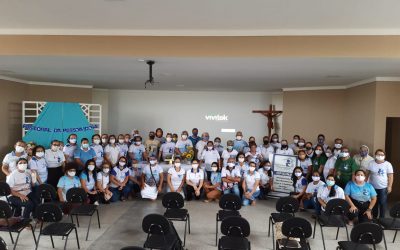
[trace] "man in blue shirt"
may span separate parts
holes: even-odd
[[[236,134],[236,140],[235,138],[233,147],[236,151],[241,152],[243,152],[243,149],[246,147],[248,147],[248,143],[244,140],[243,139],[243,135],[241,131],[238,131]]]
[[[79,175],[83,168],[84,170],[85,165],[88,160],[93,159],[95,162],[96,160],[96,154],[94,150],[90,147],[89,141],[87,138],[83,138],[81,141],[81,147],[76,149],[74,152],[74,156],[75,162],[79,165],[79,169],[77,169]]]
[[[192,130],[192,134],[193,135],[189,136],[189,140],[191,141],[194,148],[196,147],[197,141],[198,143],[201,139],[202,141],[202,138],[198,136],[198,130],[197,128],[193,128]]]

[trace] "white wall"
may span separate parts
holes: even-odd
[[[276,104],[277,109],[282,108],[282,93],[243,92],[196,92],[174,91],[155,91],[151,90],[147,91],[137,90],[94,90],[93,95],[93,100],[103,105],[103,111],[108,110],[108,114],[103,114],[103,127],[109,130],[104,132],[116,134],[130,132],[135,128],[139,129],[141,135],[147,136],[148,132],[159,127],[163,128],[164,132],[174,132],[179,134],[184,130],[188,130],[190,135],[193,127],[199,128],[200,133],[205,131],[209,132],[212,139],[216,136],[221,137],[224,143],[229,139],[235,138],[233,133],[221,133],[222,128],[231,128],[242,131],[246,140],[251,136],[256,136],[257,143],[261,142],[263,136],[267,134],[266,122],[266,118],[260,114],[254,114],[251,110],[263,110],[268,108],[270,104]],[[228,115],[228,121],[218,121],[206,120],[205,115],[219,115]],[[109,95],[104,95],[106,91]]]

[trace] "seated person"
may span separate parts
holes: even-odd
[[[188,201],[192,200],[194,194],[195,199],[199,201],[203,188],[204,174],[203,170],[199,167],[199,161],[193,159],[192,164],[192,168],[186,172],[186,180],[187,188],[186,186],[187,195],[187,199]]]
[[[259,184],[260,188],[260,193],[259,198],[262,199],[266,199],[268,193],[273,190],[273,172],[271,169],[271,164],[268,160],[266,161],[265,161],[260,164],[260,169],[259,167],[258,172],[260,175],[260,180]]]
[[[138,163],[134,163],[130,169],[129,167],[129,180],[128,185],[129,183],[130,188],[133,192],[134,197],[135,196],[139,194],[141,190],[141,178],[142,172],[140,167],[139,169],[139,165]]]
[[[340,187],[337,185],[335,185],[335,180],[334,175],[331,174],[327,176],[326,180],[326,184],[319,189],[317,195],[318,201],[320,206],[319,207],[323,210],[321,211],[325,211],[326,204],[332,199],[340,198],[341,199],[345,199],[344,190]],[[321,210],[318,209],[319,210],[316,211],[319,215]]]
[[[149,161],[149,165],[146,165],[144,169],[143,170],[141,184],[142,184],[141,189],[141,194],[142,198],[147,199],[154,201],[157,199],[158,193],[161,193],[162,191],[164,177],[163,168],[157,164],[157,160],[155,156],[151,156]]]
[[[307,180],[303,175],[303,168],[301,167],[295,167],[293,171],[292,178],[294,190],[295,191],[291,193],[292,197],[293,197],[299,200],[301,210],[304,210],[304,207],[302,202],[302,198],[305,193],[307,186]]]
[[[211,165],[211,170],[212,170],[210,178],[210,181],[205,182],[204,184],[204,188],[206,195],[206,199],[203,201],[208,202],[215,200],[215,201],[219,201],[221,194],[222,189],[221,186],[222,183],[221,178],[221,171],[219,167],[217,162],[213,162]]]
[[[256,203],[256,198],[259,196],[260,192],[259,185],[260,179],[260,175],[256,170],[256,163],[254,162],[250,162],[249,165],[249,169],[244,175],[242,186],[244,191],[243,194],[243,205],[246,206],[250,204],[250,202],[253,207]]]
[[[236,195],[240,197],[240,195],[239,186],[238,186],[241,179],[240,167],[235,165],[235,159],[233,158],[229,158],[228,161],[227,166],[223,168],[221,172],[222,184],[222,189],[224,194],[233,193]]]
[[[104,162],[101,166],[101,171],[97,173],[97,181],[96,183],[99,196],[102,203],[109,204],[112,196],[112,192],[110,190],[110,171],[111,167],[110,163],[106,162]]]
[[[20,158],[16,163],[16,169],[11,172],[7,179],[7,183],[11,189],[11,197],[8,198],[12,206],[16,207],[16,212],[13,216],[19,217],[22,210],[22,207],[24,207],[23,218],[29,219],[32,212],[35,219],[34,212],[38,203],[38,200],[33,191],[32,193],[32,187],[34,186],[34,182],[32,180],[31,171],[27,169],[28,163],[25,158]]]
[[[87,194],[90,201],[90,204],[93,204],[98,205],[99,196],[96,188],[96,184],[97,174],[95,169],[96,167],[96,161],[94,160],[88,160],[85,165],[85,168],[80,175],[80,179],[82,188],[84,189]]]
[[[110,190],[113,194],[110,201],[115,202],[119,200],[124,201],[127,199],[131,191],[129,185],[128,186],[129,174],[129,169],[127,166],[127,161],[126,157],[122,156],[121,156],[118,161],[118,166],[116,166],[111,170],[110,175],[110,180],[111,184],[110,186]]]
[[[81,187],[81,183],[78,177],[76,176],[77,170],[79,167],[76,163],[72,162],[70,162],[66,164],[65,169],[65,175],[61,177],[57,185],[58,189],[57,190],[60,201],[61,202],[66,202],[66,193],[67,193],[69,189],[74,188]]]
[[[185,176],[186,172],[185,171],[181,166],[181,159],[177,156],[174,161],[174,165],[168,170],[167,184],[168,183],[167,191],[170,192],[176,192],[180,193],[183,197],[185,197],[183,189],[185,182]]]
[[[319,204],[317,200],[317,196],[319,189],[323,187],[325,184],[324,182],[319,179],[321,179],[319,171],[318,170],[313,172],[312,177],[312,182],[309,183],[306,189],[305,193],[302,198],[303,207],[306,209],[308,208],[312,208],[316,210],[316,211],[319,210]],[[319,214],[319,212],[316,213]]]

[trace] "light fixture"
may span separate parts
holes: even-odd
[[[155,63],[155,61],[151,60],[147,60],[146,62],[149,66],[149,78],[145,83],[145,89],[146,89],[148,84],[152,85],[153,87],[155,83],[156,83],[153,76],[153,70],[152,68]]]

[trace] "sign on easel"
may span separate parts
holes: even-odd
[[[291,179],[293,171],[296,166],[297,156],[291,155],[286,155],[274,154],[272,162],[273,172],[274,173],[273,178],[273,189],[275,190],[268,195],[281,197],[289,195],[289,193],[294,191],[293,184]]]

